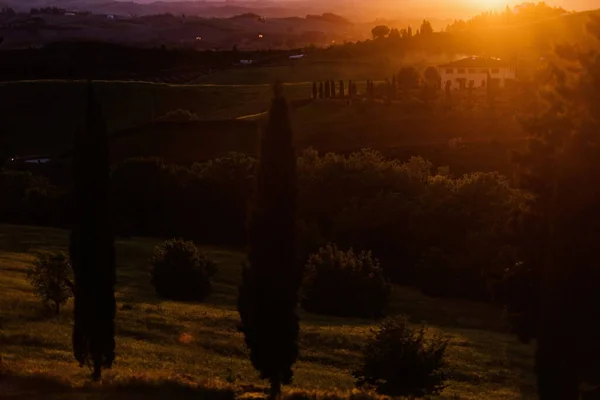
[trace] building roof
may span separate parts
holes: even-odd
[[[481,57],[473,56],[438,66],[444,68],[496,68],[507,67],[511,65],[507,62],[498,58],[488,57]]]

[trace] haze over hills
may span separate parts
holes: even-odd
[[[227,17],[246,12],[256,12],[263,16],[272,18],[279,17],[304,16],[308,14],[320,14],[326,12],[332,12],[350,19],[355,22],[364,22],[376,19],[423,18],[443,20],[468,17],[486,9],[502,9],[505,5],[514,6],[522,1],[510,0],[504,2],[465,0],[456,1],[444,0],[427,0],[423,1],[409,0],[400,3],[387,0],[378,0],[367,2],[355,0],[332,0],[324,2],[313,0],[255,0],[193,1],[169,0],[154,1],[150,0],[137,0],[133,1],[117,0],[35,0],[28,1],[16,0],[5,0],[0,2],[0,6],[8,6],[21,11],[26,11],[31,8],[53,6],[78,10],[87,10],[96,13],[110,13],[120,15],[147,15],[167,13],[193,15],[208,17]],[[594,0],[551,0],[548,4],[563,7],[568,10],[579,11],[598,8],[600,4],[594,4]]]

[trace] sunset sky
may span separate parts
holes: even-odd
[[[408,15],[415,16],[420,15],[431,18],[467,18],[483,11],[496,10],[503,10],[507,5],[511,7],[527,2],[538,2],[538,0],[370,0],[368,3],[360,0],[332,0],[331,3],[335,3],[348,5],[352,4],[358,8],[373,8],[379,10],[388,10],[394,12],[400,12],[404,15]],[[562,7],[569,11],[580,11],[600,8],[600,0],[546,0],[546,4]]]

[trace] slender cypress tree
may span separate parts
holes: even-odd
[[[74,271],[75,283],[74,327],[72,336],[74,355],[80,366],[90,362],[93,364],[93,378],[97,380],[101,378],[101,368],[110,368],[115,358],[115,313],[116,309],[114,287],[116,280],[116,265],[113,233],[110,220],[109,197],[110,182],[109,171],[109,154],[105,123],[100,104],[96,100],[91,82],[88,85],[88,99],[85,130],[75,136],[73,161],[75,213],[74,224],[70,239],[70,256]]]
[[[250,245],[249,262],[243,272],[243,282],[239,292],[238,305],[245,341],[250,350],[251,362],[260,373],[261,378],[269,380],[271,387],[271,398],[279,398],[281,391],[281,385],[290,383],[293,375],[292,367],[298,356],[298,342],[299,324],[296,309],[302,271],[295,258],[295,221],[297,189],[296,160],[287,102],[283,96],[280,85],[275,85],[268,123],[262,137],[260,159],[257,180],[256,200],[250,225]]]

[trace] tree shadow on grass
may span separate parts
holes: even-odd
[[[34,400],[49,399],[72,400],[98,400],[112,399],[116,400],[159,399],[181,399],[232,400],[236,397],[232,387],[203,385],[188,381],[173,379],[159,379],[153,380],[145,378],[132,378],[122,381],[114,382],[88,383],[82,387],[74,388],[66,381],[48,375],[40,374],[19,375],[6,372],[0,372],[0,397],[4,400]]]

